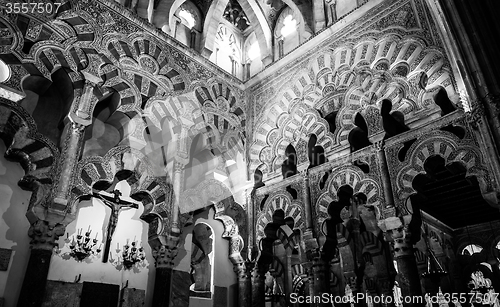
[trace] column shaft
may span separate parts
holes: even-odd
[[[74,172],[75,167],[78,161],[79,156],[83,139],[83,133],[85,126],[74,122],[68,122],[64,129],[64,141],[62,145],[62,149],[60,162],[57,167],[57,178],[54,196],[54,201],[55,209],[63,210],[66,209],[68,196],[70,189],[71,178]]]
[[[265,307],[265,276],[263,270],[260,269],[256,263],[255,267],[252,272],[251,282],[252,284],[252,307]]]
[[[31,249],[30,256],[28,263],[17,306],[20,307],[37,307],[42,305],[45,293],[45,289],[51,260],[52,252],[51,250],[39,249]]]
[[[155,280],[153,296],[153,300],[152,307],[169,307],[170,296],[171,292],[172,268],[164,267],[157,267],[155,274]]]
[[[59,237],[65,233],[65,226],[60,224],[54,225],[44,221],[39,220],[30,226],[28,234],[32,239],[30,256],[24,278],[17,306],[20,307],[38,307],[42,305],[45,293],[45,288],[51,260],[52,251]]]
[[[398,275],[397,279],[403,298],[408,297],[416,298],[417,297],[422,297],[420,278],[415,257],[413,253],[413,246],[408,237],[394,238],[394,259],[396,260],[398,269]],[[405,300],[403,303],[404,306],[423,306],[424,304],[420,304],[414,300],[408,304]]]

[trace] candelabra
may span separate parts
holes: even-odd
[[[86,258],[92,255],[96,255],[100,253],[102,244],[97,247],[98,239],[97,241],[98,232],[93,240],[90,236],[92,231],[89,225],[88,231],[82,236],[83,229],[81,228],[78,230],[75,241],[75,235],[73,236],[69,246],[71,250],[68,255],[72,257],[78,261],[82,261]],[[67,238],[69,241],[69,234],[67,234]]]
[[[124,245],[122,253],[123,265],[126,269],[131,269],[135,264],[144,260],[145,258],[145,254],[143,246],[139,247],[135,246],[137,245],[136,241],[133,241],[130,246],[127,241],[127,245]]]

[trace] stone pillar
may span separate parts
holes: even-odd
[[[86,126],[75,122],[70,121],[65,124],[63,134],[63,138],[60,162],[57,165],[56,173],[59,175],[53,178],[57,181],[54,184],[54,196],[52,208],[59,210],[64,210],[66,209],[70,191],[71,178],[74,173],[76,165],[78,161],[82,147],[84,132]]]
[[[379,162],[380,169],[381,175],[381,181],[384,192],[385,206],[386,208],[391,207],[391,208],[395,206],[394,201],[392,190],[391,181],[388,166],[384,149],[384,140],[377,142],[374,145],[377,152],[377,158]]]
[[[326,278],[327,265],[326,265],[325,261],[321,258],[321,254],[319,249],[315,249],[311,255],[312,263],[312,275],[313,291],[312,296],[320,296],[324,293],[329,292],[328,286],[329,278]],[[318,303],[312,306],[328,306],[325,304]]]
[[[262,266],[263,265],[256,264],[251,273],[252,295],[252,307],[265,307],[265,274],[266,272]]]
[[[392,246],[393,256],[397,263],[398,273],[396,277],[403,297],[422,297],[422,293],[419,273],[414,253],[414,248],[411,239],[411,234],[408,227],[412,218],[411,214],[400,218],[396,217],[390,217],[382,221],[379,225],[383,231],[387,234],[386,238],[389,239]],[[404,306],[424,306],[423,299],[421,304],[414,301],[411,303],[402,302]]]
[[[173,188],[174,196],[174,202],[172,214],[172,225],[171,232],[174,234],[180,235],[181,230],[180,228],[181,226],[179,220],[180,201],[180,197],[182,193],[182,189],[184,176],[184,164],[177,162],[175,162],[174,165]]]
[[[379,278],[377,281],[379,288],[380,294],[386,297],[391,296],[389,297],[394,297],[393,290],[394,285],[394,281],[390,278]],[[381,306],[386,307],[391,307],[395,306],[394,301],[392,300],[390,301],[386,300],[382,302]]]
[[[28,234],[31,238],[31,251],[22,286],[17,306],[20,307],[37,307],[42,305],[45,292],[45,288],[50,265],[53,248],[57,245],[57,241],[60,236],[64,234],[65,230],[65,226],[61,224],[51,224],[48,222],[39,220],[30,226]]]
[[[169,242],[169,244],[156,246],[158,247],[153,248],[153,256],[155,260],[156,269],[155,276],[155,280],[152,307],[169,307],[171,295],[172,273],[173,261],[177,255],[178,251],[176,242],[173,240]]]
[[[238,306],[245,307],[249,306],[250,305],[248,292],[249,288],[249,278],[247,270],[244,262],[239,262],[241,263],[234,264],[233,267],[234,270],[237,275],[238,283]]]

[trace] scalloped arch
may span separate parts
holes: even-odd
[[[298,101],[315,109],[332,109],[326,106],[325,93],[329,97],[338,97],[338,101],[332,103],[339,106],[339,115],[341,128],[337,130],[334,145],[341,146],[348,146],[348,134],[352,124],[352,117],[355,113],[354,110],[370,104],[374,96],[376,101],[386,98],[394,100],[394,108],[406,114],[428,108],[436,108],[427,94],[425,101],[421,101],[423,93],[430,92],[438,86],[445,87],[449,97],[455,96],[455,83],[449,65],[441,51],[429,46],[422,40],[390,34],[376,39],[365,39],[357,44],[349,43],[333,50],[328,49],[310,61],[307,67],[297,72],[292,80],[277,91],[274,103],[267,103],[268,107],[262,108],[259,115],[266,117],[255,131],[250,151],[251,171],[261,164],[266,164],[270,173],[276,169],[270,161],[276,161],[279,157],[276,148],[269,150],[274,156],[269,158],[269,152],[262,154],[268,145],[269,136],[277,127],[290,131],[295,129],[284,126],[281,114],[291,114],[293,104]],[[418,87],[419,76],[423,71],[428,75],[429,81],[425,90]],[[382,131],[379,126],[375,131]],[[372,127],[381,125],[376,123]],[[265,161],[260,159],[266,157]]]
[[[447,136],[442,133],[434,132],[425,136],[425,139],[419,138],[409,149],[406,159],[409,163],[398,172],[396,179],[396,189],[395,193],[399,202],[399,207],[411,195],[416,193],[412,185],[414,178],[419,174],[425,174],[424,165],[425,161],[431,156],[438,155],[445,159],[445,165],[454,162],[459,162],[466,167],[466,176],[475,176],[478,180],[480,189],[484,199],[492,205],[497,205],[497,196],[493,189],[489,173],[486,167],[480,150],[476,147],[468,145],[462,145],[458,143],[457,137],[451,135]]]
[[[256,241],[259,246],[261,241],[265,236],[264,229],[269,222],[272,222],[272,218],[273,214],[276,210],[283,210],[285,214],[285,217],[292,217],[294,221],[294,229],[299,229],[303,233],[305,230],[305,221],[304,223],[305,216],[303,210],[303,204],[299,201],[292,199],[291,195],[287,192],[277,192],[272,195],[267,199],[265,203],[262,211],[259,216],[257,220],[256,227],[257,236]]]
[[[378,182],[371,178],[366,176],[362,171],[353,166],[346,166],[336,169],[329,177],[323,192],[318,198],[315,207],[318,225],[321,225],[325,219],[329,218],[328,211],[328,207],[331,202],[337,200],[337,193],[340,187],[347,185],[353,189],[354,194],[362,193],[366,195],[367,199],[367,204],[372,205],[377,209],[377,219],[379,219],[383,192]]]

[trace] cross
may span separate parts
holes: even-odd
[[[121,209],[130,208],[139,209],[139,204],[143,204],[142,203],[131,198],[127,197],[119,197],[123,195],[119,190],[115,189],[112,193],[109,193],[104,191],[94,192],[93,196],[103,201],[105,205],[111,208],[111,214],[108,222],[106,239],[104,253],[103,257],[103,261],[105,264],[108,260],[111,242],[112,237],[116,228],[117,223],[118,219],[118,215]]]

